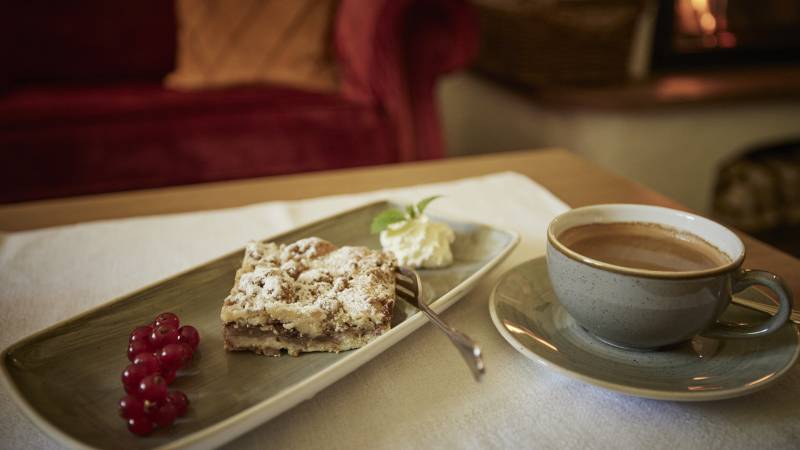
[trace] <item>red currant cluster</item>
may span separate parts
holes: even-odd
[[[122,384],[128,395],[119,400],[120,415],[127,421],[129,430],[138,435],[147,435],[156,427],[169,427],[176,418],[185,414],[189,402],[187,396],[179,390],[168,391],[167,387],[176,378],[176,371],[190,362],[199,343],[199,333],[194,327],[187,325],[181,326],[178,316],[168,311],[157,316],[152,324],[135,328],[130,335],[127,355],[132,364],[128,365],[122,373]]]

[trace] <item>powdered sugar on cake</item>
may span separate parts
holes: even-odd
[[[340,248],[320,238],[310,237],[285,246],[273,243],[251,242],[246,247],[243,263],[230,294],[224,301],[221,316],[223,322],[237,327],[254,327],[263,330],[279,330],[302,338],[335,337],[336,333],[349,333],[352,337],[379,334],[388,328],[394,303],[394,280],[395,258],[388,252],[376,251],[363,247],[344,246]],[[335,348],[322,350],[339,351]]]

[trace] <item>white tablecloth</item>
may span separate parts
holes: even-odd
[[[475,338],[484,349],[488,373],[480,385],[474,382],[458,353],[441,333],[429,324],[313,398],[228,444],[230,448],[616,448],[800,448],[800,371],[797,367],[772,387],[744,398],[699,404],[653,401],[620,395],[558,375],[519,354],[503,340],[491,322],[487,306],[489,291],[500,274],[519,262],[544,254],[546,223],[568,207],[538,185],[513,172],[403,189],[291,202],[274,202],[233,209],[80,224],[0,236],[0,300],[2,304],[1,347],[96,305],[241,247],[249,239],[261,238],[360,204],[385,198],[408,202],[433,194],[446,195],[429,207],[434,214],[482,222],[516,230],[522,235],[521,243],[504,264],[483,280],[476,289],[444,313],[445,320]],[[0,448],[55,449],[58,445],[36,429],[0,390]]]

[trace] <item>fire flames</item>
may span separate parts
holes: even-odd
[[[699,39],[703,48],[731,48],[736,46],[736,36],[728,30],[727,17],[728,0],[678,0],[675,4],[676,25],[679,33],[685,36]]]

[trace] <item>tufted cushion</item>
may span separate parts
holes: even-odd
[[[238,0],[234,2],[219,0],[176,0],[176,11],[178,26],[178,47],[176,69],[166,79],[166,86],[183,90],[269,83],[279,84],[320,91],[336,91],[338,87],[336,71],[331,49],[331,28],[337,0]]]

